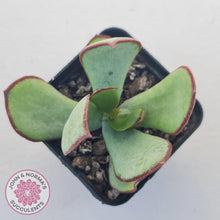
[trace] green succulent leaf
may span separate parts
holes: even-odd
[[[101,128],[102,124],[102,116],[95,105],[91,102],[89,102],[88,120],[89,129],[90,131],[94,131],[100,128]]]
[[[87,46],[92,44],[106,39],[111,38],[110,36],[106,35],[97,35],[91,39],[87,45]]]
[[[80,56],[80,60],[83,67],[89,79],[93,89],[93,93],[103,88],[115,87],[119,89],[119,96],[120,96],[124,82],[126,76],[130,66],[141,48],[140,42],[131,38],[109,38],[89,45],[81,52]]]
[[[17,133],[26,138],[33,141],[43,141],[61,138],[62,134],[63,128],[70,114],[74,108],[77,104],[77,102],[70,99],[63,95],[59,92],[53,87],[49,84],[41,79],[33,76],[27,76],[17,80],[8,87],[5,92],[5,98],[6,108],[10,122]],[[92,131],[101,128],[102,120],[102,116],[97,110],[95,105],[91,103],[89,106],[89,116],[88,121],[90,130]]]
[[[113,129],[118,131],[122,131],[127,129],[130,128],[138,126],[144,119],[146,114],[144,109],[127,109],[121,108],[123,109],[117,109],[119,110],[116,116],[115,114],[115,117],[113,113],[113,117],[108,117],[108,122]]]
[[[79,144],[83,141],[88,138],[91,138],[92,136],[89,131],[88,124],[87,120],[88,120],[89,97],[91,95],[87,95],[81,100],[80,101],[73,110],[68,119],[64,127],[62,137],[61,147],[64,154],[65,155],[69,154],[72,151],[77,148]]]
[[[109,168],[109,181],[111,186],[116,189],[122,193],[132,193],[136,191],[137,190],[136,186],[137,188],[138,181],[128,182],[123,182],[119,180],[116,176],[114,172],[114,169],[112,161],[110,159]]]
[[[5,92],[5,100],[7,112],[11,123],[15,130],[21,135],[30,140],[35,141],[41,141],[55,139],[61,137],[63,128],[65,123],[73,109],[77,103],[63,95],[59,92],[53,87],[46,82],[39,78],[31,76],[27,76],[20,79],[11,84]]]
[[[107,120],[105,118],[103,121],[103,134],[106,145],[107,148],[113,163],[115,173],[118,179],[127,182],[131,182],[143,179],[145,177],[155,171],[164,164],[169,157],[171,153],[172,147],[171,143],[164,139],[137,131],[138,130],[128,130],[119,132],[112,129],[108,124]]]
[[[93,94],[92,94],[91,98],[91,102],[94,103],[98,110],[103,113],[111,113],[114,108],[118,105],[120,100],[117,88],[104,88],[99,90]]]
[[[123,103],[119,108],[142,108],[146,110],[147,116],[141,125],[143,127],[150,128],[154,128],[162,131],[168,133],[176,135],[181,131],[187,122],[192,112],[195,101],[195,83],[192,75],[190,70],[186,67],[180,67],[160,82],[150,89],[142,93],[137,95]]]

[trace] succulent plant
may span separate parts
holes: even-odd
[[[153,87],[119,104],[124,82],[129,69],[134,59],[141,49],[141,43],[131,38],[111,38],[107,36],[95,36],[80,54],[80,61],[88,77],[93,89],[93,95],[87,95],[78,102],[66,97],[49,84],[41,79],[34,76],[27,76],[17,80],[8,87],[5,92],[5,100],[8,116],[13,127],[19,134],[28,139],[34,141],[42,141],[62,138],[62,150],[65,156],[77,148],[81,142],[88,138],[92,138],[91,132],[101,128],[105,143],[110,156],[109,173],[109,180],[112,187],[117,189],[123,193],[134,192],[139,182],[162,166],[168,159],[172,151],[172,144],[167,140],[159,137],[144,133],[136,129],[137,127],[152,128],[171,134],[176,135],[181,131],[188,121],[193,109],[195,101],[195,83],[191,72],[188,67],[183,66],[179,68]]]

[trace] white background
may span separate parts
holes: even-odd
[[[0,135],[1,139],[0,154],[0,219],[69,219],[73,220],[102,219],[112,219],[189,220],[216,220],[220,219],[220,177],[219,172],[220,142],[219,138],[220,110],[219,98],[220,88],[220,0],[168,0],[156,0],[152,1],[128,0],[121,1],[117,0],[106,1],[102,0],[91,1],[75,0],[70,1],[64,0],[35,0],[0,0],[0,88],[2,92],[12,82],[21,76],[33,74],[48,81],[52,77],[79,52],[92,37],[107,27],[116,26],[125,29],[137,39],[141,41],[144,47],[149,51],[170,71],[181,65],[188,65],[194,73],[197,86],[197,98],[202,103],[204,111],[204,119],[200,128],[182,146],[169,161],[141,191],[125,204],[117,207],[103,205],[93,197],[87,189],[59,161],[42,143],[32,143],[17,135],[9,123],[4,107],[3,92],[0,96]],[[51,189],[51,198],[46,208],[39,213],[32,216],[22,216],[12,210],[8,205],[4,196],[4,189],[7,181],[12,174],[23,169],[31,169],[36,170],[43,174],[49,182]]]

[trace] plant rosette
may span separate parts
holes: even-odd
[[[194,108],[196,90],[194,78],[189,68],[185,66],[181,66],[155,85],[145,91],[139,92],[126,100],[122,99],[127,74],[132,64],[142,47],[140,42],[130,37],[112,37],[104,35],[96,35],[80,54],[79,59],[92,87],[92,93],[87,92],[84,97],[76,101],[63,95],[48,83],[35,76],[26,76],[12,83],[5,92],[5,98],[6,108],[10,122],[17,133],[26,138],[33,141],[44,141],[61,139],[62,157],[68,160],[71,156],[75,156],[81,146],[89,139],[93,141],[93,134],[99,131],[110,159],[106,163],[109,170],[105,173],[101,173],[100,164],[98,169],[93,173],[97,178],[98,174],[102,180],[104,177],[113,190],[107,192],[110,200],[116,199],[119,194],[127,194],[134,193],[140,183],[157,170],[168,160],[172,152],[172,143],[165,138],[145,132],[149,129],[153,129],[171,136],[177,136],[186,126]],[[91,183],[97,180],[92,178],[90,164],[87,160],[82,166],[76,165],[76,167],[85,171],[84,176],[90,176]],[[111,192],[118,195],[110,196]]]

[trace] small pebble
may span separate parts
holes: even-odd
[[[169,134],[165,134],[164,137],[164,138],[168,140],[169,138]]]
[[[135,71],[135,67],[132,65],[131,65],[128,72],[130,73]]]
[[[136,75],[135,72],[130,72],[129,77],[131,81],[133,81]]]
[[[83,81],[81,77],[80,76],[77,80],[77,85],[80,86],[83,84]]]
[[[108,154],[106,157],[106,163],[109,163],[110,159],[110,156]]]
[[[187,124],[183,129],[183,131],[186,131],[188,128]]]
[[[72,80],[68,83],[69,87],[74,88],[76,86],[76,82],[73,80]]]
[[[80,86],[82,87],[79,87],[75,94],[78,95],[80,95],[85,92],[85,86]]]
[[[92,152],[92,145],[90,141],[88,141],[84,142],[84,143],[80,145],[78,149],[79,153],[84,154],[82,155],[88,154]]]
[[[135,68],[142,69],[146,68],[146,65],[143,63],[134,63],[133,65]]]
[[[91,84],[89,83],[85,86],[84,90],[87,92],[89,92],[91,89]]]
[[[92,168],[96,170],[99,170],[100,168],[100,164],[98,162],[94,161],[92,161]]]
[[[143,76],[139,78],[139,83],[138,81],[139,86],[139,90],[144,90],[146,88],[147,82],[147,77],[145,76]]]
[[[91,168],[88,164],[85,168],[85,172],[88,173],[90,172]]]
[[[96,155],[104,155],[107,151],[104,140],[102,140],[95,142],[93,145],[93,154]]]
[[[96,171],[95,175],[96,177],[97,182],[103,182],[103,172],[101,171]]]
[[[107,194],[109,199],[113,200],[117,198],[119,196],[120,192],[119,191],[115,189],[111,189],[110,191],[109,189]]]
[[[150,129],[148,129],[144,132],[147,134],[153,134],[153,131]]]
[[[141,76],[143,77],[136,78],[133,82],[129,87],[129,90],[131,95],[135,95],[137,91],[143,91],[147,86],[147,77],[145,76]]]
[[[94,181],[95,179],[95,177],[91,175],[87,175],[87,177],[90,181]]]
[[[80,169],[85,170],[86,166],[89,165],[90,165],[90,158],[87,156],[78,156],[74,158],[72,163],[72,167],[76,167]]]
[[[106,175],[108,173],[105,173],[105,171],[103,169],[99,172],[102,172],[102,174],[104,181],[106,181],[107,183],[108,179]],[[108,169],[107,168],[107,170],[108,170]]]
[[[148,130],[146,130],[145,133],[148,134],[151,132]]]

